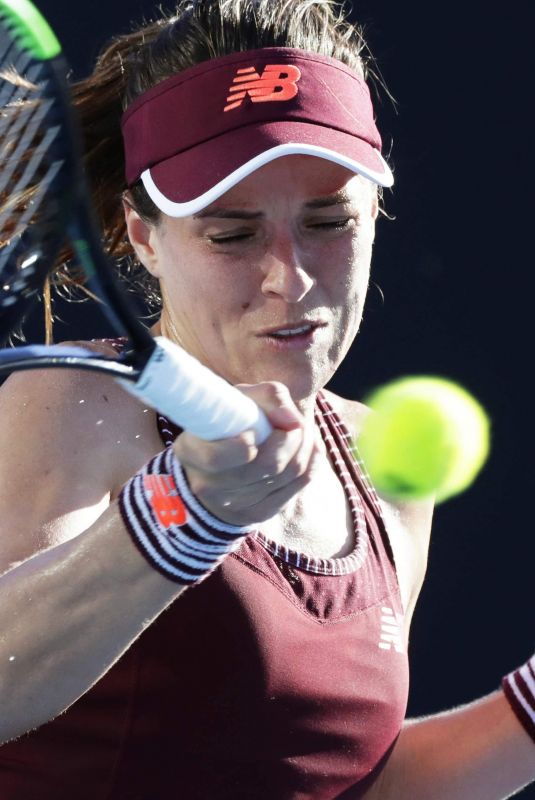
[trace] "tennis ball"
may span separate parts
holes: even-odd
[[[485,462],[489,451],[489,419],[478,401],[462,387],[444,378],[421,376],[398,379],[375,390],[365,401],[373,411],[366,417],[357,445],[365,467],[376,489],[392,499],[415,500],[434,495],[438,503],[463,491],[472,483]]]

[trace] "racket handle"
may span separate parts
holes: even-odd
[[[246,430],[254,430],[257,444],[261,444],[270,435],[272,428],[263,412],[254,401],[206,367],[180,347],[164,337],[155,337],[156,347],[136,383],[120,379],[121,385],[130,393],[157,410],[182,428],[205,440],[214,440],[232,437]]]

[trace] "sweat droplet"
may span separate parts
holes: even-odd
[[[17,658],[13,655],[9,657],[9,661],[11,662],[15,661],[15,658]]]
[[[85,399],[84,401],[83,399],[79,401],[79,404],[81,404],[85,403]]]
[[[97,426],[103,424],[103,420],[98,420],[96,423]]]

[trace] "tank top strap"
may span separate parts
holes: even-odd
[[[385,518],[380,500],[368,474],[353,437],[347,426],[321,391],[317,397],[316,412],[316,419],[335,465],[339,463],[337,471],[341,479],[348,477],[356,488],[366,508],[366,516],[373,541],[379,535],[381,543],[391,564],[395,568],[394,556],[387,531]]]
[[[383,516],[381,505],[375,489],[372,484],[353,437],[346,425],[323,394],[319,392],[316,404],[316,420],[322,433],[322,437],[328,448],[339,475],[347,471],[357,487],[362,497],[364,497],[379,517]]]
[[[368,529],[373,544],[377,547],[379,539],[391,564],[395,567],[394,557],[387,532],[386,525],[380,501],[367,473],[352,436],[344,422],[321,391],[316,397],[315,420],[327,448],[335,470],[343,486],[354,517],[356,540],[355,550],[344,559],[336,559],[316,560],[293,551],[272,542],[258,530],[256,536],[263,546],[273,554],[292,565],[301,567],[320,574],[340,574],[351,572],[362,564],[366,557],[368,537],[363,535],[363,529]],[[161,440],[165,447],[170,447],[183,429],[158,412],[156,421]]]

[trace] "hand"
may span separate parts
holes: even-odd
[[[305,425],[305,419],[294,404],[287,388],[281,383],[268,382],[255,385],[238,385],[239,389],[252,398],[264,411],[274,429],[263,445],[255,446],[253,431],[246,431],[236,437],[209,442],[200,439],[185,431],[176,439],[173,448],[185,471],[191,490],[206,509],[222,521],[239,526],[254,524],[272,517],[309,482],[320,453],[315,437],[314,425]]]

